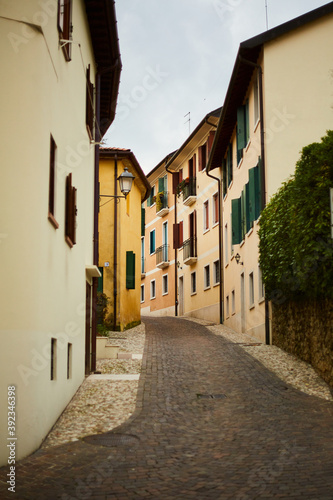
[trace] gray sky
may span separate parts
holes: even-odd
[[[266,30],[266,0],[116,0],[116,8],[120,49],[123,64],[116,118],[105,136],[107,146],[131,149],[146,174],[168,154],[180,147],[189,135],[188,111],[191,117],[190,126],[191,133],[207,113],[223,105],[239,45],[243,41]],[[267,0],[268,27],[271,28],[328,3],[328,0]]]

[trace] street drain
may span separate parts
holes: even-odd
[[[87,443],[93,445],[109,447],[113,447],[122,446],[129,448],[138,445],[139,441],[138,437],[133,435],[121,434],[109,433],[111,434],[101,434],[84,437],[83,440]]]
[[[200,399],[225,399],[227,396],[224,394],[197,394],[197,398]]]

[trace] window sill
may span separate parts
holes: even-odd
[[[253,310],[255,308],[255,304],[251,304],[249,307],[249,310]]]
[[[229,266],[229,262],[225,265],[225,269],[227,269]]]
[[[233,178],[232,180],[228,186],[228,189],[231,189],[233,185]]]
[[[237,166],[238,169],[241,168],[243,162],[243,158],[242,157]]]
[[[208,228],[203,231],[203,235],[209,232],[210,230],[210,228]]]
[[[206,291],[211,289],[211,286],[207,287],[206,288],[205,286],[204,291]]]
[[[58,229],[59,228],[59,224],[56,220],[52,213],[49,212],[48,215],[48,219],[51,223],[55,229]]]
[[[254,127],[254,134],[256,132],[260,123],[260,119],[259,117]]]
[[[263,297],[259,299],[258,303],[259,305],[265,302],[265,297]]]
[[[216,283],[212,286],[214,287],[216,287],[220,286],[220,282]]]
[[[193,292],[192,291],[191,296],[193,296],[197,295],[197,292]]]
[[[246,153],[250,147],[251,143],[251,139],[250,138],[246,146],[245,151]]]
[[[213,226],[212,224],[212,229],[218,226],[219,225],[219,221],[215,222],[214,222]]]
[[[150,300],[155,300],[157,298],[155,297],[151,297]]]
[[[240,248],[242,248],[243,247],[245,243],[245,239],[243,239],[240,244]]]
[[[248,231],[247,236],[248,237],[250,237],[253,232],[253,227]]]

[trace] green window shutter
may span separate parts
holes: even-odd
[[[246,220],[246,233],[249,232],[253,224],[253,221],[250,220],[250,207],[249,198],[250,200],[249,193],[249,181],[245,186],[245,202]]]
[[[246,138],[246,115],[245,106],[239,106],[237,110],[237,154],[238,162],[239,162],[243,155],[243,148],[245,148],[247,143]]]
[[[135,254],[131,251],[127,251],[126,254],[126,288],[129,289],[135,289]]]
[[[97,292],[103,293],[103,267],[98,267],[99,270],[101,274],[101,277],[98,277],[97,288]]]
[[[257,167],[255,167],[249,170],[249,219],[251,223],[256,220],[256,173]]]
[[[141,210],[141,236],[144,236],[145,234],[145,208],[142,207]]]
[[[150,254],[153,254],[155,251],[155,230],[153,230],[150,234]]]
[[[158,180],[158,192],[161,193],[159,192],[164,192],[164,177],[159,179]]]
[[[225,196],[227,192],[227,188],[228,184],[227,179],[227,163],[225,159],[224,159],[222,164],[222,168],[223,184],[223,196]]]
[[[237,198],[239,199],[233,199],[232,202],[232,245],[238,244],[241,243],[242,239],[241,232],[241,198]]]
[[[246,230],[246,207],[245,192],[245,188],[243,188],[243,190],[241,194],[241,238],[242,240],[245,238]]]
[[[256,168],[256,214],[255,212],[256,219],[258,219],[263,208],[262,203],[262,188],[261,184],[262,174],[262,162],[260,157],[259,156],[258,164]]]
[[[228,178],[228,186],[230,185],[233,179],[233,170],[232,151],[232,143],[230,143],[227,155],[227,160]]]

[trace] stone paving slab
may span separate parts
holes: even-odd
[[[205,326],[173,318],[146,319],[146,342],[139,385],[136,411],[126,423],[104,436],[109,443],[116,438],[117,444],[108,448],[99,443],[93,445],[84,440],[39,451],[17,464],[17,494],[8,496],[5,487],[5,469],[0,469],[0,499],[12,498],[41,500],[90,498],[94,500],[147,498],[154,499],[221,499],[244,500],[277,498],[284,499],[333,499],[333,402],[304,394],[282,381],[236,344],[212,333]],[[210,395],[223,395],[223,398],[211,398]]]

